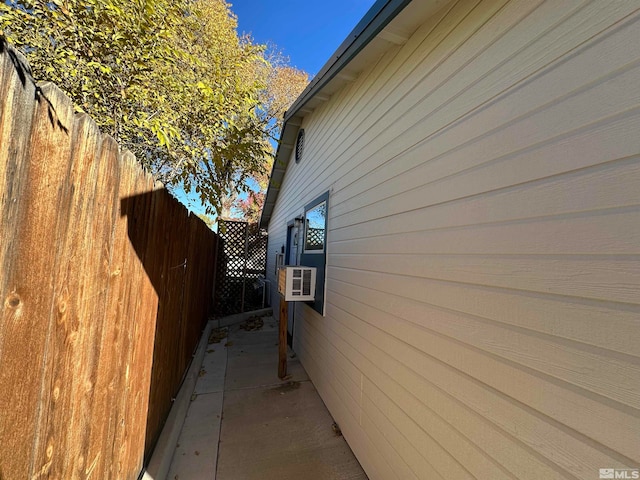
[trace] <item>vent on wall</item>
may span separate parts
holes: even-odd
[[[303,154],[305,137],[305,133],[304,129],[300,129],[297,138],[295,148],[295,159],[296,163],[299,163],[301,159]]]
[[[283,266],[279,271],[278,285],[279,293],[284,296],[285,301],[315,301],[315,295],[316,273],[316,267],[292,266]]]

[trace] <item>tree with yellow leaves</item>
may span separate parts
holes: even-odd
[[[284,88],[286,65],[270,63],[266,49],[237,34],[237,20],[225,0],[9,0],[0,4],[0,25],[6,38],[25,52],[36,79],[54,81],[72,98],[77,110],[89,113],[105,132],[115,137],[123,148],[130,149],[143,164],[168,186],[179,186],[198,195],[208,214],[221,214],[223,199],[238,190],[247,190],[246,180],[266,174],[273,154],[270,140],[279,127],[277,121],[290,98]],[[307,80],[307,75],[292,68],[293,90],[301,91]]]

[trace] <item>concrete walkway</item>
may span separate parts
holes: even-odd
[[[332,419],[297,358],[288,358],[288,378],[281,382],[277,376],[278,336],[277,322],[271,317],[263,317],[264,325],[259,329],[247,331],[237,324],[229,327],[228,336],[219,343],[208,344],[169,469],[167,480],[270,480],[325,480],[338,479],[367,480],[366,476],[342,436],[335,433]]]

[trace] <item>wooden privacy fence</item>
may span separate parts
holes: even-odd
[[[121,153],[114,139],[101,134],[93,121],[85,115],[74,115],[71,101],[53,84],[34,85],[24,61],[0,38],[0,391],[0,478],[4,480],[46,478],[136,479],[159,434],[201,334],[211,302],[215,266],[216,236],[197,218],[189,213],[143,170],[129,152]]]

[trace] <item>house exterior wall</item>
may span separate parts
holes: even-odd
[[[601,468],[638,468],[640,461],[640,41],[639,3],[632,1],[486,1],[453,2],[414,33],[405,45],[394,48],[304,120],[306,150],[299,165],[291,159],[269,227],[268,272],[273,278],[275,255],[286,242],[286,225],[314,198],[329,190],[326,316],[298,303],[293,347],[370,479],[597,479]]]

